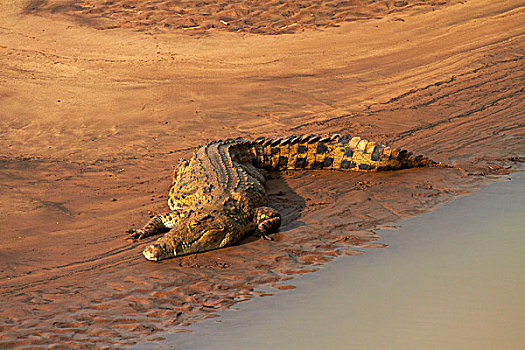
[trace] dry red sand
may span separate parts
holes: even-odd
[[[118,1],[98,0],[31,0],[26,7],[26,13],[61,15],[81,25],[87,25],[101,29],[124,28],[158,33],[184,30],[189,34],[203,34],[210,30],[224,30],[234,32],[245,32],[263,34],[274,34],[293,33],[309,28],[337,27],[343,22],[373,19],[378,19],[385,15],[399,12],[414,7],[431,8],[446,4],[460,3],[462,0],[410,0],[406,1],[392,0],[371,1],[367,0],[342,0],[322,1],[308,0],[294,1],[272,0],[211,0],[207,1],[191,0],[182,1],[168,0],[122,0]]]
[[[524,8],[521,1],[476,0],[439,2],[423,1],[327,2],[301,10],[299,1],[285,3],[283,10],[272,2],[254,2],[256,10],[234,2],[219,10],[215,1],[201,7],[190,1],[184,11],[176,10],[185,20],[205,26],[190,34],[170,11],[171,1],[34,1],[21,4],[13,0],[0,3],[0,228],[0,348],[119,347],[158,337],[155,332],[214,316],[214,312],[261,293],[255,287],[267,284],[283,289],[293,275],[316,270],[320,264],[342,254],[358,254],[354,247],[380,247],[373,229],[426,211],[515,167],[524,160]],[[209,140],[240,136],[248,138],[326,132],[348,133],[396,146],[401,146],[457,167],[449,169],[420,169],[372,174],[333,172],[292,172],[277,174],[267,184],[271,204],[283,213],[284,223],[274,243],[249,237],[235,247],[174,259],[156,264],[145,261],[140,253],[146,242],[131,243],[123,239],[130,225],[142,225],[151,213],[165,211],[171,171],[180,157],[189,157],[193,148]],[[228,12],[233,19],[243,16],[250,24],[225,20]],[[287,35],[260,35],[282,33],[281,27],[295,23]],[[284,9],[294,12],[296,17],[279,18]],[[362,13],[367,20],[351,22],[355,13]],[[221,20],[232,24],[220,30]],[[312,10],[314,21],[305,14]],[[313,27],[339,26],[320,30]]]

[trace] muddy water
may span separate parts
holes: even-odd
[[[209,320],[188,328],[193,332],[185,334],[178,333],[169,335],[166,342],[142,345],[136,348],[228,349],[386,349],[520,349],[525,342],[525,178],[524,174],[515,174],[470,196],[460,198],[435,211],[401,223],[398,230],[379,230],[381,240],[390,247],[351,258],[343,257],[327,265],[317,273],[305,275],[295,280],[296,290],[283,292],[274,297],[260,298],[241,304],[237,312],[223,312],[219,321]]]

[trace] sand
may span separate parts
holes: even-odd
[[[167,16],[171,2],[150,1],[134,14],[121,15],[130,2],[74,1],[23,1],[5,0],[0,5],[0,203],[0,347],[121,347],[145,340],[155,341],[160,331],[214,317],[215,312],[260,294],[255,287],[267,284],[287,289],[286,281],[338,256],[359,254],[352,247],[382,247],[373,229],[429,210],[516,168],[524,159],[523,47],[524,11],[521,1],[385,1],[367,8],[364,2],[323,2],[314,12],[316,20],[309,23],[304,13],[274,25],[255,12],[239,12],[255,23],[234,29],[220,22],[222,14],[210,16],[208,24],[218,20],[215,27],[190,29]],[[337,172],[290,172],[274,174],[267,185],[271,204],[283,212],[283,225],[274,243],[249,237],[236,246],[155,264],[146,262],[139,253],[148,242],[133,243],[122,239],[130,225],[141,226],[152,213],[165,211],[171,171],[179,159],[190,156],[193,148],[209,140],[231,137],[275,136],[327,132],[349,133],[394,146],[405,147],[451,165],[452,169],[420,169],[378,174],[352,174]],[[199,23],[203,11],[216,11],[211,7],[189,8],[185,19]],[[364,18],[353,22],[351,13],[357,4],[366,9]],[[271,2],[258,4],[259,10],[272,16],[278,13]],[[339,19],[326,9],[335,4],[344,17]],[[284,33],[278,27],[299,23]],[[147,21],[132,22],[145,14]],[[297,11],[298,3],[292,2],[291,11]]]

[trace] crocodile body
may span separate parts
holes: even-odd
[[[259,138],[255,140],[233,139],[211,142],[196,149],[192,158],[188,161],[181,161],[175,170],[168,198],[169,212],[154,217],[141,229],[128,231],[133,239],[141,239],[168,230],[166,234],[143,251],[144,256],[149,260],[155,261],[181,255],[206,251],[223,247],[235,243],[251,231],[264,238],[268,238],[267,234],[277,230],[281,222],[280,214],[274,209],[268,207],[268,201],[264,185],[265,179],[263,174],[267,171],[290,169],[325,169],[367,171],[390,170],[413,167],[444,166],[420,155],[416,156],[405,150],[395,149],[347,135],[306,135],[275,139]]]

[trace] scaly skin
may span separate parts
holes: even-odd
[[[367,171],[390,170],[413,167],[442,167],[445,166],[422,156],[415,157],[409,152],[399,149],[394,149],[346,135],[306,135],[275,139],[260,138],[253,141],[238,139],[212,142],[197,148],[192,158],[188,161],[181,161],[174,172],[173,184],[169,192],[168,204],[171,211],[163,215],[154,216],[142,229],[132,229],[128,231],[133,239],[142,239],[168,229],[167,233],[143,251],[144,256],[149,260],[156,261],[177,256],[217,249],[234,243],[251,231],[264,238],[279,228],[281,221],[280,214],[274,209],[267,207],[268,201],[264,185],[265,179],[260,169],[270,170],[295,169],[325,169]]]

